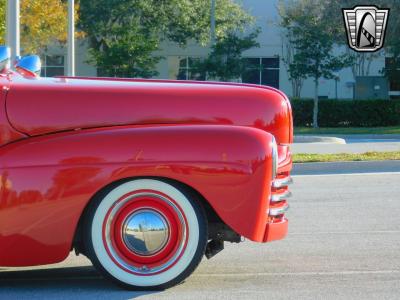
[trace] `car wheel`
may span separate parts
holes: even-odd
[[[138,179],[119,184],[101,197],[97,197],[89,206],[84,225],[84,242],[87,255],[92,261],[93,265],[105,275],[126,288],[137,289],[164,289],[179,283],[193,272],[203,257],[207,241],[207,222],[205,213],[200,203],[196,199],[183,189],[164,181],[152,179]]]

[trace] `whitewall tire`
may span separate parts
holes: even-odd
[[[192,273],[203,257],[207,241],[207,220],[203,209],[197,198],[185,189],[171,182],[155,179],[137,179],[121,183],[95,199],[90,204],[85,218],[84,231],[84,243],[87,254],[96,268],[119,284],[127,288],[138,289],[164,289],[179,283]]]

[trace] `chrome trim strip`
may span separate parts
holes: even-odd
[[[275,139],[273,135],[272,137],[271,145],[272,147],[272,154],[271,152],[272,160],[272,178],[275,179],[277,175],[278,169],[278,155],[277,144]]]
[[[293,179],[289,176],[284,178],[274,180],[272,183],[272,187],[276,188],[280,188],[288,185],[293,183]]]
[[[275,208],[270,208],[269,211],[269,215],[272,216],[276,216],[284,214],[289,208],[289,205],[286,203],[284,206]]]
[[[272,194],[271,197],[270,201],[274,203],[274,202],[278,202],[286,199],[292,196],[292,193],[289,191],[285,191],[285,192],[277,194]]]

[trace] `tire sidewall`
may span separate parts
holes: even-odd
[[[104,195],[99,197],[90,205],[85,224],[85,236],[84,241],[89,257],[95,266],[107,276],[126,288],[141,289],[163,289],[175,285],[191,274],[197,266],[203,257],[207,241],[207,224],[205,214],[203,209],[190,193],[181,188],[180,189],[175,185],[160,180],[144,178],[128,181],[120,184],[112,189]],[[118,199],[127,194],[138,190],[152,190],[163,193],[175,201],[182,211],[185,216],[187,224],[187,244],[185,249],[178,261],[168,269],[158,274],[152,275],[142,275],[134,274],[118,266],[112,259],[105,248],[102,229],[104,220],[108,211],[115,203]]]

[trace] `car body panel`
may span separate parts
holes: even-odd
[[[273,134],[279,144],[286,144],[291,142],[292,137],[290,104],[282,94],[271,88],[259,88],[247,85],[221,84],[146,80],[109,80],[58,78],[47,78],[43,79],[25,78],[16,74],[11,81],[11,87],[7,94],[7,112],[10,123],[16,130],[29,136],[33,136],[69,130],[124,125],[165,124],[198,124],[237,125],[258,128]]]
[[[262,130],[246,127],[224,125],[168,125],[160,126],[122,126],[72,131],[29,138],[0,147],[0,266],[22,266],[54,263],[63,260],[71,250],[73,239],[78,222],[87,204],[98,191],[109,184],[126,178],[153,177],[169,178],[186,184],[196,190],[207,200],[224,222],[241,235],[255,241],[261,242],[265,240],[272,171],[271,145],[273,136]]]
[[[28,136],[20,132],[19,132],[13,128],[8,119],[8,116],[6,110],[6,95],[9,90],[10,86],[10,81],[5,74],[0,74],[0,87],[1,85],[0,94],[0,146],[16,140],[19,140]]]
[[[74,237],[86,207],[96,193],[113,183],[134,178],[152,177],[170,179],[187,185],[203,196],[223,222],[239,234],[254,241],[267,242],[283,238],[287,232],[288,220],[282,215],[275,217],[269,215],[271,195],[288,188],[272,189],[272,146],[274,137],[278,145],[278,178],[288,177],[293,166],[289,146],[293,139],[292,113],[289,101],[282,92],[269,87],[230,83],[108,78],[42,78],[10,72],[0,75],[0,228],[0,266],[24,266],[55,263],[63,260],[74,246]]]

